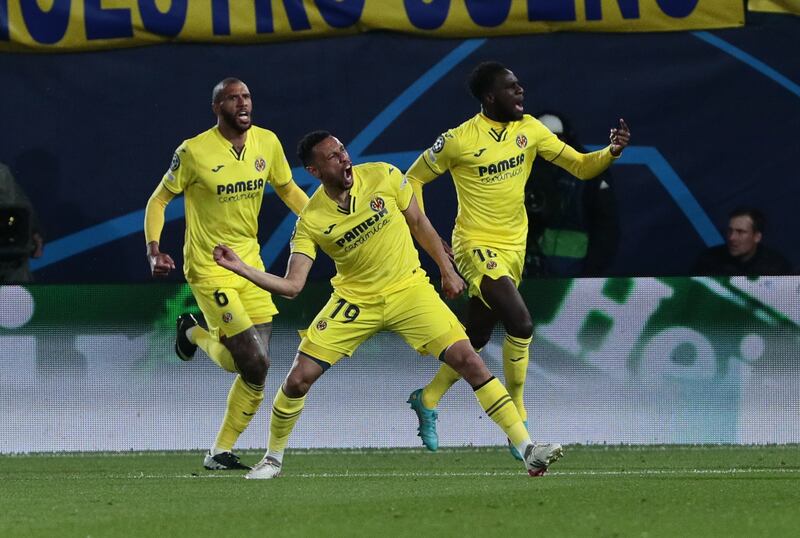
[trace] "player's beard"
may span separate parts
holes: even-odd
[[[246,132],[252,125],[252,115],[250,114],[247,118],[251,120],[245,125],[242,125],[238,120],[238,112],[233,113],[229,113],[225,110],[221,111],[221,116],[226,125],[240,133]]]

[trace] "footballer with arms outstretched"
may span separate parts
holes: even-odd
[[[479,351],[489,342],[494,325],[500,320],[506,332],[502,348],[505,386],[527,426],[527,415],[523,395],[533,331],[532,318],[518,289],[524,263],[528,221],[524,203],[525,185],[535,158],[539,156],[557,165],[583,180],[594,178],[609,167],[628,144],[631,132],[621,118],[618,127],[611,129],[611,144],[602,150],[583,154],[562,141],[535,118],[523,112],[524,91],[514,73],[498,62],[483,62],[475,67],[468,80],[470,91],[481,104],[481,111],[457,127],[441,134],[430,148],[419,156],[406,173],[423,212],[422,186],[449,170],[452,176],[458,197],[458,210],[452,237],[452,249],[458,271],[467,282],[469,299],[466,317],[466,332],[474,349]],[[434,451],[439,447],[436,426],[438,401],[461,376],[445,363],[428,385],[411,393],[408,401],[419,420],[419,435],[427,449]],[[512,455],[521,460],[523,455],[509,442]]]
[[[280,475],[287,440],[303,409],[307,392],[323,373],[343,357],[350,356],[361,343],[380,330],[394,331],[416,350],[440,358],[470,384],[480,405],[524,456],[526,469],[533,476],[541,475],[561,454],[561,445],[532,443],[515,406],[502,384],[490,372],[474,350],[457,318],[439,297],[421,266],[411,236],[431,255],[440,270],[444,295],[455,298],[466,286],[453,267],[436,232],[418,206],[409,183],[395,166],[378,162],[353,166],[343,143],[326,131],[313,131],[298,143],[298,154],[305,168],[322,182],[300,214],[292,240],[286,276],[280,277],[244,262],[230,246],[220,245],[213,252],[217,263],[270,292],[293,298],[302,290],[319,247],[335,261],[336,274],[331,280],[334,290],[330,300],[316,316],[302,340],[290,371],[274,398],[267,451],[263,459],[245,477],[253,479],[269,479]]]

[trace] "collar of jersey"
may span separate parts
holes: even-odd
[[[227,151],[233,148],[232,143],[223,136],[220,131],[218,126],[216,124],[212,129],[215,136],[225,148]],[[247,147],[247,140],[246,141],[243,150]],[[246,138],[249,139],[249,132]]]
[[[508,126],[511,122],[503,123],[495,121],[486,116],[482,111],[478,115],[479,119],[480,119],[491,126],[497,128],[504,128]]]

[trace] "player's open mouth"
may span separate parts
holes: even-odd
[[[349,165],[344,171],[344,178],[347,182],[348,181],[352,180],[352,165]]]
[[[523,102],[519,102],[514,105],[515,110],[519,112],[523,112],[524,111],[524,107],[522,103]]]
[[[248,111],[244,110],[239,112],[238,111],[237,117],[240,121],[249,122],[250,120],[250,114]]]

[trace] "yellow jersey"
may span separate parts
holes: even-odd
[[[406,173],[422,207],[421,186],[449,170],[453,178],[458,200],[458,209],[452,238],[453,248],[467,248],[472,244],[511,250],[525,250],[528,222],[524,201],[525,188],[533,163],[537,155],[560,166],[582,179],[594,177],[606,169],[613,160],[609,147],[595,152],[584,154],[578,152],[562,141],[534,117],[525,114],[521,120],[499,124],[480,113],[456,127],[440,135],[429,149],[422,153]]]
[[[174,194],[184,193],[186,229],[184,248],[184,274],[188,282],[214,286],[231,285],[240,277],[218,266],[212,258],[213,248],[220,243],[226,244],[235,250],[245,262],[260,269],[264,269],[257,237],[258,219],[265,187],[268,183],[274,186],[284,185],[292,180],[292,173],[278,138],[269,130],[253,126],[248,131],[244,148],[238,154],[216,126],[182,143],[175,152],[169,169],[162,178],[163,186]]]
[[[344,209],[328,196],[321,185],[313,194],[299,216],[290,244],[292,254],[300,253],[315,259],[318,246],[335,262],[336,274],[330,282],[339,295],[353,304],[378,302],[381,296],[406,286],[414,279],[426,279],[408,225],[402,212],[408,208],[414,192],[405,177],[394,165],[376,162],[353,166],[353,184],[350,190],[349,208]]]

